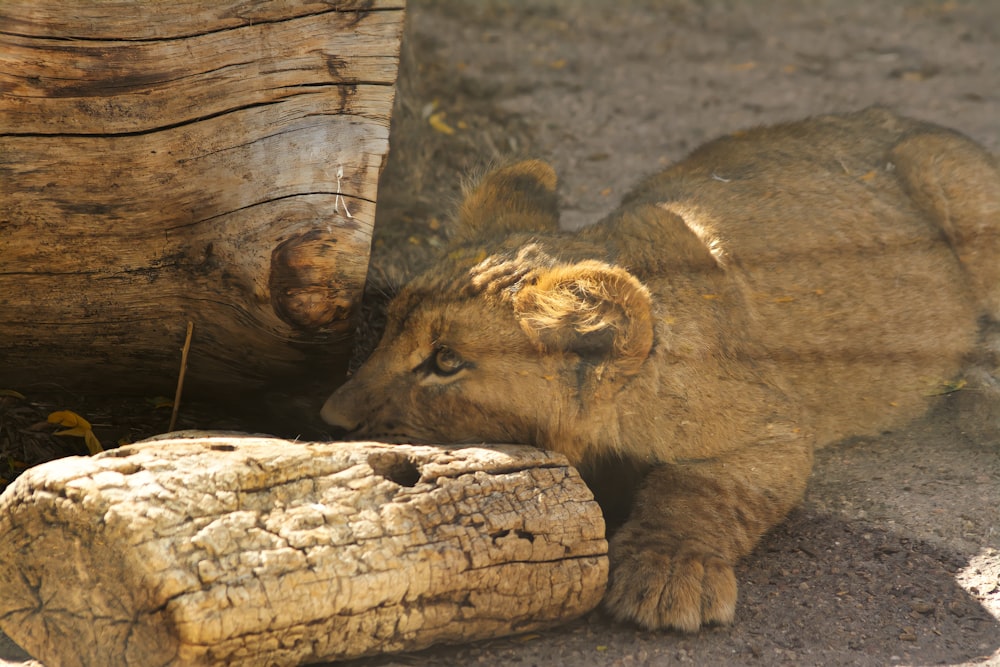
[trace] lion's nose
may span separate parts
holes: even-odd
[[[327,400],[320,411],[320,415],[324,422],[338,430],[344,432],[339,435],[345,435],[357,429],[360,423],[356,417],[350,414],[345,408],[347,407],[336,391]]]

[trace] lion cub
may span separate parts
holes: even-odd
[[[646,627],[695,631],[704,624],[732,622],[737,595],[733,566],[802,499],[815,447],[850,435],[876,434],[924,411],[937,387],[956,376],[978,339],[980,325],[1000,319],[1000,171],[994,158],[960,134],[876,109],[733,133],[710,143],[637,187],[607,219],[577,233],[559,232],[554,171],[543,162],[527,161],[495,170],[469,191],[458,213],[456,237],[434,268],[411,282],[390,304],[387,330],[370,360],[324,404],[321,417],[353,438],[430,443],[527,443],[561,452],[574,462],[610,508],[633,490],[633,477],[645,473],[625,522],[610,540],[611,576],[604,604],[614,616]]]

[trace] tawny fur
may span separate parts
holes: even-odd
[[[957,133],[876,109],[739,132],[712,142],[636,188],[608,218],[576,234],[558,232],[554,172],[541,161],[523,162],[493,171],[468,193],[458,215],[458,235],[434,269],[412,281],[390,305],[387,330],[372,357],[325,404],[322,417],[355,438],[447,443],[517,442],[558,450],[579,466],[607,507],[627,501],[627,519],[611,540],[612,572],[605,603],[612,615],[648,628],[693,629],[733,620],[737,593],[733,565],[802,498],[815,447],[852,435],[876,434],[921,414],[946,382],[957,378],[982,329],[1000,320],[1000,176],[995,158]],[[644,475],[645,480],[633,501],[630,487]]]

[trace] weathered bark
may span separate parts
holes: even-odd
[[[506,634],[549,626],[585,613],[600,601],[608,572],[602,514],[575,470],[561,456],[526,447],[440,447],[347,443],[296,443],[265,438],[215,436],[138,444],[93,457],[63,459],[26,471],[0,499],[0,628],[48,667],[93,666],[292,665]]]
[[[351,316],[366,274],[379,173],[385,156],[403,16],[403,0],[320,2],[148,2],[144,0],[11,0],[0,4],[0,379],[7,387],[44,380],[85,387],[99,370],[101,388],[140,388],[167,393],[174,379],[188,319],[196,324],[188,377],[190,384],[245,387],[265,379],[272,384],[346,351]]]

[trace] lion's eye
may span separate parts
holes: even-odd
[[[466,365],[465,361],[455,352],[446,346],[438,346],[433,353],[430,359],[430,371],[441,376],[448,376],[453,375],[464,368]]]
[[[423,376],[422,382],[428,382],[432,384],[438,384],[444,378],[449,378],[455,376],[462,370],[474,368],[474,364],[463,359],[460,355],[450,348],[444,345],[437,345],[428,357],[413,369],[413,372]]]

